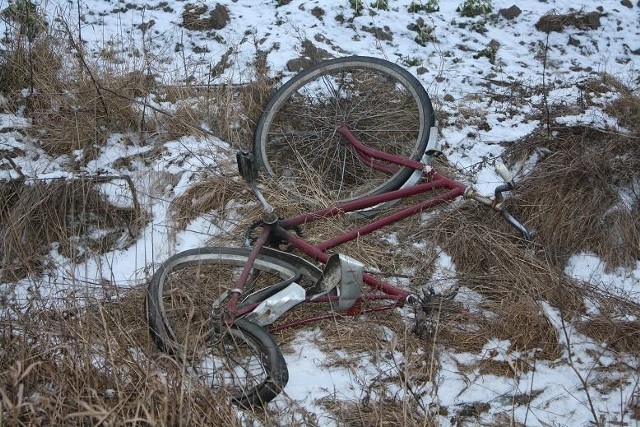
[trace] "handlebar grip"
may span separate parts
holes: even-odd
[[[531,242],[534,235],[534,232],[530,230],[526,227],[515,217],[505,210],[501,212],[504,219],[512,226],[521,233],[526,242]]]
[[[513,177],[507,168],[502,162],[498,161],[495,165],[495,170],[498,175],[500,175],[503,180],[508,183],[513,184]]]

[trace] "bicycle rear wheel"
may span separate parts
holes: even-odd
[[[254,154],[263,170],[291,195],[315,205],[325,205],[352,200],[363,196],[377,194],[399,188],[415,170],[403,166],[391,174],[378,171],[364,164],[336,130],[345,123],[358,139],[372,148],[421,161],[427,145],[431,129],[435,122],[432,104],[422,85],[412,74],[398,65],[376,58],[355,56],[326,61],[307,69],[291,79],[278,90],[267,105],[257,125],[254,142]]]
[[[147,290],[147,313],[151,336],[158,348],[174,356],[184,363],[203,381],[212,388],[227,391],[238,405],[247,406],[269,402],[283,389],[288,380],[288,371],[283,357],[275,341],[265,329],[245,319],[238,319],[229,327],[213,314],[215,301],[224,304],[220,297],[226,291],[235,287],[235,282],[248,258],[250,250],[243,248],[229,248],[209,247],[187,250],[170,258],[154,273]],[[313,280],[300,276],[300,271],[296,267],[277,257],[277,252],[267,250],[259,254],[249,279],[248,291],[255,291],[270,285],[298,280]]]

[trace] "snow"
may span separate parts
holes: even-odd
[[[391,9],[355,17],[348,25],[335,20],[336,15],[353,16],[347,0],[308,0],[275,7],[276,0],[219,0],[230,10],[231,23],[215,33],[186,30],[179,25],[184,2],[176,0],[162,1],[163,6],[108,0],[82,0],[78,2],[42,1],[47,13],[77,27],[78,3],[81,8],[81,37],[88,51],[96,54],[112,48],[118,61],[105,65],[124,70],[144,69],[148,60],[156,76],[165,83],[210,82],[209,69],[231,48],[231,67],[213,78],[213,83],[250,81],[256,51],[266,52],[271,75],[291,76],[286,62],[300,55],[300,43],[307,39],[336,56],[354,54],[380,57],[401,64],[415,74],[436,102],[439,116],[449,116],[438,123],[448,160],[468,175],[479,192],[489,196],[502,181],[492,168],[509,144],[531,133],[540,123],[528,117],[541,96],[513,93],[511,100],[492,99],[492,95],[505,94],[522,84],[549,87],[548,103],[565,103],[580,97],[579,83],[598,72],[606,72],[626,82],[636,82],[640,73],[638,57],[629,51],[640,48],[639,4],[630,9],[613,0],[596,3],[559,0],[517,2],[510,0],[493,0],[493,11],[519,4],[523,14],[512,21],[493,16],[482,34],[458,27],[477,20],[460,17],[456,11],[459,1],[441,0],[439,13],[406,13],[407,0],[390,1]],[[489,423],[501,412],[526,425],[585,425],[595,421],[587,397],[593,401],[594,411],[610,423],[630,420],[621,411],[633,398],[639,380],[628,372],[611,369],[609,381],[618,381],[612,390],[597,389],[594,377],[607,375],[603,369],[622,361],[637,370],[637,356],[612,353],[561,322],[558,312],[546,305],[545,313],[552,321],[565,345],[561,360],[538,363],[526,372],[515,372],[512,378],[480,373],[477,364],[482,360],[511,361],[530,356],[509,351],[509,342],[491,341],[478,353],[442,354],[437,381],[424,394],[429,407],[460,407],[473,402],[489,402],[492,408],[477,420]],[[150,220],[133,245],[73,265],[53,247],[50,253],[58,268],[42,277],[42,291],[51,296],[106,279],[125,288],[143,285],[156,265],[180,250],[204,245],[213,235],[231,230],[236,219],[232,205],[227,220],[215,223],[205,216],[192,221],[185,230],[176,230],[167,213],[172,199],[184,193],[208,171],[218,171],[233,152],[226,142],[212,136],[188,136],[162,144],[163,154],[144,164],[139,158],[155,148],[138,142],[135,135],[112,134],[96,158],[85,164],[82,174],[130,175]],[[302,330],[292,343],[293,353],[284,354],[292,375],[284,393],[272,405],[286,407],[291,399],[317,415],[320,425],[335,425],[335,421],[316,401],[334,393],[348,400],[362,399],[363,385],[378,375],[387,375],[391,367],[371,364],[364,356],[357,370],[325,365],[326,354],[309,339],[316,331]],[[15,158],[16,165],[28,179],[50,179],[74,176],[68,169],[69,158],[52,157],[19,132],[32,124],[18,112],[11,114],[0,112],[0,150],[20,150],[26,154]],[[640,303],[640,261],[630,268],[606,269],[603,261],[591,253],[579,253],[570,258],[564,271],[571,277]],[[534,25],[548,11],[592,10],[602,4],[601,28],[593,30],[568,29],[547,34],[535,30]],[[616,120],[593,106],[585,111],[556,119],[558,123],[616,127]],[[455,281],[455,265],[447,254],[439,250],[433,280],[451,286]],[[421,46],[413,41],[415,34],[406,25],[420,18],[433,29],[438,42]],[[115,183],[102,187],[108,198],[121,206],[131,202],[125,186]],[[25,298],[34,279],[29,277],[14,286],[2,285],[0,289],[13,289],[15,299]],[[362,27],[389,27],[393,41],[379,41]],[[472,57],[487,47],[492,39],[499,42],[494,65],[485,57]],[[514,398],[534,391],[539,392],[528,405],[515,405]],[[0,169],[0,181],[20,178],[15,168]],[[127,170],[115,165],[117,159],[133,158]],[[521,166],[526,174],[537,161],[535,156]],[[313,17],[312,8],[320,7],[326,12],[322,18]],[[638,193],[629,188],[623,193],[626,203]],[[449,424],[451,415],[437,417],[442,426]],[[397,234],[387,234],[386,242],[397,244]],[[156,107],[171,111],[171,104],[157,102]],[[142,32],[140,24],[154,22],[148,30]],[[545,62],[541,58],[545,45],[549,47]],[[481,297],[466,293],[471,302]]]
[[[638,285],[640,282],[640,260],[633,267],[627,268],[618,267],[611,271],[607,271],[605,263],[596,255],[589,253],[580,253],[574,255],[569,259],[565,268],[566,274],[578,280],[587,282],[602,290],[625,297],[634,301],[640,301],[640,288]]]

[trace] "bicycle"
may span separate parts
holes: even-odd
[[[433,106],[425,90],[413,75],[398,65],[379,59],[355,56],[325,61],[298,74],[277,90],[265,109],[257,125],[253,152],[237,152],[238,172],[251,187],[264,212],[260,221],[252,225],[244,236],[246,241],[257,235],[247,248],[208,247],[191,249],[175,255],[162,264],[152,277],[147,290],[147,312],[151,335],[158,348],[177,358],[212,387],[228,389],[235,404],[246,407],[269,402],[282,391],[288,380],[288,370],[279,347],[265,327],[271,325],[272,329],[290,328],[338,316],[351,316],[412,305],[418,310],[429,310],[429,291],[421,295],[397,287],[365,271],[362,263],[346,255],[328,252],[338,246],[408,217],[461,197],[470,198],[500,212],[527,240],[531,239],[531,232],[504,209],[503,193],[515,189],[515,182],[501,162],[495,168],[506,182],[496,187],[494,197],[484,197],[469,187],[437,172],[430,164],[438,154]],[[260,171],[296,199],[314,202],[318,192],[330,204],[289,218],[282,218],[267,201],[257,182]],[[351,213],[366,217],[366,223],[320,243],[312,244],[301,237],[301,227],[312,222]],[[273,326],[275,321],[295,307],[311,303],[328,304],[327,312]],[[386,207],[414,196],[426,196],[422,200],[377,217]],[[308,258],[279,249],[283,245],[295,249]],[[312,260],[325,266],[322,270]]]

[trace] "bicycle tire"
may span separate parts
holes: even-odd
[[[147,290],[147,318],[152,339],[157,347],[187,364],[195,374],[213,388],[226,389],[231,395],[234,402],[241,406],[249,406],[270,402],[284,387],[289,379],[285,361],[275,341],[264,328],[245,319],[238,319],[230,326],[220,328],[223,322],[215,322],[212,317],[212,304],[223,292],[235,286],[231,277],[238,272],[247,261],[250,250],[245,248],[206,247],[188,250],[175,255],[163,263],[151,278]],[[250,280],[257,286],[262,283],[271,285],[273,281],[286,282],[300,276],[300,270],[288,261],[296,261],[295,256],[282,255],[279,251],[264,249],[258,254]],[[312,277],[302,277],[308,285],[320,275],[320,271],[306,271],[310,266],[303,266],[303,271]],[[241,356],[226,354],[229,348],[237,350]],[[242,372],[246,378],[236,378]],[[255,374],[257,378],[249,377],[250,373]]]
[[[361,162],[337,132],[339,124],[347,124],[356,137],[369,146],[419,161],[423,158],[435,120],[432,103],[421,83],[409,72],[400,66],[382,59],[360,56],[353,56],[324,61],[297,74],[277,90],[265,108],[257,124],[254,139],[254,154],[262,171],[295,198],[317,206],[350,201],[364,196],[378,194],[399,188],[414,172],[413,168],[402,167],[391,176],[374,170]]]

